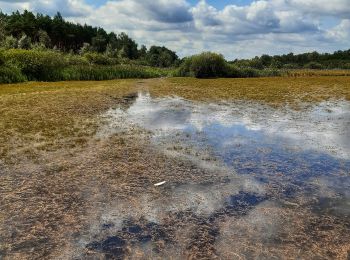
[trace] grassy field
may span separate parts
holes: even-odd
[[[153,83],[149,91],[155,95],[177,95],[191,100],[206,101],[212,101],[236,99],[237,100],[250,100],[268,103],[271,105],[279,105],[290,104],[295,105],[301,102],[318,102],[331,99],[343,99],[350,100],[350,77],[334,77],[336,76],[322,77],[302,77],[294,78],[286,77],[264,78],[232,79],[206,79],[184,78],[173,78],[165,80],[159,80]]]
[[[86,143],[86,138],[92,135],[96,128],[96,118],[99,114],[118,103],[118,99],[132,90],[135,84],[135,80],[117,80],[119,81],[97,82],[69,82],[47,83],[30,82],[21,84],[3,85],[0,86],[0,130],[1,134],[0,139],[1,144],[0,149],[0,158],[5,157],[15,159],[10,154],[16,154],[17,150],[30,155],[41,149],[50,150],[58,148],[64,145],[75,146],[73,145]],[[28,145],[30,142],[35,145]]]
[[[293,77],[309,77],[328,76],[350,76],[350,70],[319,70],[303,69],[305,70],[299,69],[295,69],[297,70],[288,70],[282,73],[282,76]]]
[[[213,175],[196,169],[194,165],[166,157],[148,146],[147,140],[140,140],[139,134],[129,135],[124,133],[102,140],[95,139],[95,134],[101,122],[100,115],[110,108],[123,105],[126,101],[125,96],[140,90],[147,90],[155,97],[176,95],[191,100],[205,102],[213,102],[221,100],[248,100],[262,102],[275,106],[290,104],[296,107],[301,102],[318,102],[331,99],[343,99],[350,100],[350,77],[319,76],[317,77],[290,77],[238,79],[214,79],[172,78],[141,80],[90,81],[45,83],[33,82],[0,86],[0,180],[2,184],[0,188],[0,259],[2,252],[10,257],[4,259],[52,258],[66,259],[75,254],[74,242],[66,238],[83,237],[87,240],[91,239],[91,225],[101,218],[102,214],[110,209],[105,204],[115,202],[114,208],[118,210],[122,202],[126,204],[125,208],[140,207],[140,194],[146,191],[156,197],[162,197],[161,191],[153,189],[152,184],[164,179],[175,183],[179,181],[189,183],[197,181],[199,177],[211,179]],[[307,245],[323,253],[328,247],[336,251],[336,259],[345,256],[348,247],[333,240],[334,233],[320,234]],[[295,233],[288,249],[293,257],[298,255],[300,238],[308,237],[308,222],[303,222]],[[168,219],[164,229],[173,233],[173,227],[181,224]],[[310,214],[307,209],[296,212],[287,213],[299,220],[298,214]],[[317,225],[322,222],[317,217],[307,220]],[[188,175],[188,168],[198,174]],[[343,232],[343,226],[339,225],[339,232]],[[201,256],[197,251],[194,256]],[[160,250],[164,249],[160,243]]]
[[[96,119],[99,114],[121,101],[123,96],[136,91],[141,88],[148,89],[153,96],[161,96],[176,95],[190,100],[205,101],[230,100],[230,99],[260,101],[274,106],[288,104],[296,105],[300,102],[318,102],[331,99],[345,99],[350,100],[350,77],[330,77],[266,78],[232,79],[206,79],[184,78],[154,79],[138,84],[139,80],[123,80],[103,81],[42,83],[34,82],[20,84],[0,85],[0,127],[1,137],[0,158],[14,152],[16,147],[23,151],[30,152],[31,146],[23,146],[24,142],[36,142],[36,149],[53,149],[64,144],[73,145],[79,143],[85,143],[87,138],[96,131]]]

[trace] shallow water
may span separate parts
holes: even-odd
[[[197,176],[190,183],[179,180],[173,183],[168,182],[159,189],[163,196],[155,197],[139,194],[143,205],[140,209],[124,210],[106,213],[105,217],[105,228],[114,230],[106,233],[114,235],[102,237],[100,241],[90,241],[86,248],[114,257],[121,257],[127,253],[125,248],[128,243],[148,257],[160,256],[165,257],[170,255],[181,258],[185,251],[198,251],[195,256],[220,256],[225,258],[250,257],[285,257],[290,245],[297,242],[283,243],[284,232],[300,234],[297,225],[302,226],[315,218],[322,224],[322,218],[336,220],[334,226],[330,225],[331,230],[349,228],[350,204],[350,101],[331,101],[313,105],[307,104],[299,112],[287,107],[276,109],[263,104],[248,102],[223,102],[215,104],[194,103],[177,97],[161,98],[154,99],[147,93],[138,93],[127,107],[112,109],[104,115],[106,123],[96,135],[101,138],[120,132],[127,133],[141,128],[151,139],[151,146],[168,156],[181,160],[190,161],[195,165],[212,173],[212,178]],[[255,249],[248,250],[246,245],[257,241],[266,247],[272,244],[274,248],[282,247],[281,251],[271,255],[265,255]],[[309,234],[303,229],[304,240],[320,239],[314,234]],[[295,256],[302,257],[315,255],[295,249]],[[169,253],[160,254],[159,244],[164,244]],[[190,235],[185,231],[189,227],[193,231]],[[289,217],[288,224],[280,224]],[[306,218],[300,225],[298,218]],[[295,213],[288,212],[290,208],[299,212]],[[118,226],[114,225],[118,215]],[[239,245],[242,241],[246,241],[244,245]],[[238,243],[237,236],[241,238]]]

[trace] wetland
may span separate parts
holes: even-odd
[[[350,77],[317,77],[301,78],[213,79],[171,78],[144,80],[122,80],[91,82],[26,83],[0,86],[0,129],[2,133],[0,152],[1,203],[0,224],[0,258],[9,259],[184,259],[253,259],[348,259],[350,250],[350,88]]]

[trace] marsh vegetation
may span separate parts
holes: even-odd
[[[347,258],[350,239],[348,232],[349,222],[349,119],[350,81],[348,77],[327,77],[304,78],[199,79],[187,78],[41,83],[32,82],[19,84],[2,85],[0,89],[0,145],[1,199],[0,232],[1,236],[0,253],[4,259],[43,258],[166,258],[171,256],[177,258],[274,258],[311,258],[315,257],[341,259]],[[159,187],[153,185],[163,181],[167,183]]]

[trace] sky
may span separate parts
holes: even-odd
[[[9,13],[14,11],[27,9],[31,11],[52,15],[59,11],[68,20],[102,27],[108,31],[125,32],[140,44],[165,46],[177,52],[180,57],[207,51],[222,53],[227,59],[248,58],[263,54],[276,55],[274,54],[299,53],[314,51],[323,52],[350,49],[350,0],[185,0],[0,0],[0,9],[4,12]]]

